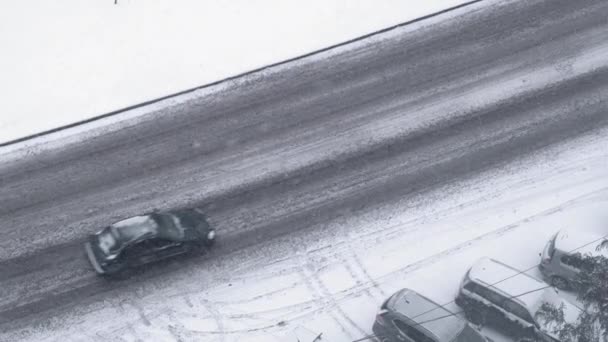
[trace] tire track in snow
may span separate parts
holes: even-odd
[[[376,240],[378,235],[387,236],[415,232],[420,230],[419,225],[435,222],[441,217],[445,217],[461,210],[465,207],[476,205],[487,201],[497,195],[494,194],[474,198],[465,202],[459,202],[458,204],[449,206],[441,210],[433,211],[431,219],[426,215],[413,218],[406,221],[380,228],[354,237],[361,245],[365,245]],[[341,254],[348,250],[357,257],[361,269],[366,273],[367,281],[363,281],[361,285],[376,282],[368,273],[358,257],[354,249],[353,242],[349,239],[344,239],[334,244],[307,250],[308,255],[323,253],[326,249],[331,252],[322,255],[329,259],[339,260]],[[254,301],[271,294],[280,293],[294,288],[299,284],[295,283],[291,285],[246,299],[230,301],[225,301],[215,302],[227,305],[245,304]],[[292,271],[300,274],[300,278],[305,277],[308,283],[312,277],[305,272],[301,273],[301,261],[297,260],[294,265],[288,267],[284,266],[279,267],[283,271]],[[295,257],[284,258],[276,262],[282,262],[300,258],[296,255]],[[294,244],[291,250],[295,250],[300,247]],[[403,230],[407,226],[415,226],[414,228]],[[319,268],[331,267],[331,265],[324,265]],[[384,291],[378,286],[379,291],[384,295]],[[271,312],[276,310],[263,310],[262,312]],[[243,268],[245,271],[249,266]]]
[[[591,198],[607,190],[608,188],[600,188],[600,189],[577,196],[557,206],[552,207],[482,235],[474,239],[465,241],[458,245],[418,261],[405,267],[375,279],[366,270],[355,251],[345,243],[338,245],[332,245],[330,253],[323,255],[329,260],[338,260],[346,248],[357,259],[360,267],[366,274],[366,280],[347,290],[341,292],[340,301],[362,291],[367,291],[376,287],[385,299],[386,295],[379,285],[382,279],[386,278],[398,273],[415,271],[423,267],[434,263],[446,257],[468,248],[473,247],[480,242],[498,237],[516,229],[523,223],[532,221],[559,211],[582,200]],[[279,313],[284,316],[286,312],[300,310],[309,304],[299,303],[295,305],[289,305],[279,309],[263,310],[254,313],[258,314]],[[311,293],[315,293],[315,289],[311,282],[314,277],[308,274],[301,266],[291,268],[293,272],[298,272],[302,281],[306,284]],[[400,226],[413,224],[424,220],[424,218],[418,218],[380,230],[386,232],[391,232]],[[320,308],[314,309],[305,314],[292,317],[293,319],[312,314],[322,312],[325,304],[315,297],[314,303],[321,304]],[[460,204],[434,213],[435,215],[440,214],[445,215],[462,209],[462,205]],[[250,300],[217,302],[229,305],[247,304]],[[483,202],[486,196],[467,202],[468,205]],[[290,286],[274,292],[281,292],[294,287]],[[360,239],[373,236],[367,234],[358,238]],[[313,249],[313,252],[328,248]],[[259,295],[254,298],[257,299],[265,295]],[[324,268],[332,266],[330,265],[321,267]],[[294,245],[294,250],[298,247]],[[309,250],[307,254],[312,254]],[[359,241],[363,244],[366,242]]]
[[[341,260],[341,264],[346,270],[349,274],[349,275],[355,282],[355,287],[352,288],[354,288],[358,286],[361,286],[369,281],[368,279],[363,279],[358,275],[356,270],[351,266],[351,261],[350,263],[351,258],[343,257],[339,260]],[[374,297],[370,288],[364,288],[363,291],[366,295],[366,296],[370,298],[374,298]],[[351,257],[353,253],[351,253]]]
[[[122,313],[123,317],[129,317],[129,313],[126,307],[129,306],[136,310],[139,317],[138,321],[143,323],[147,327],[151,326],[151,322],[149,321],[142,308],[138,305],[132,302],[127,300],[122,300],[124,301],[119,302],[118,307]],[[128,319],[125,329],[132,335],[136,342],[145,342],[139,335],[132,321]]]
[[[305,257],[306,256],[299,253],[296,257],[298,261],[297,271],[302,281],[313,297],[314,301],[319,307],[319,311],[326,310],[329,315],[333,320],[350,339],[354,339],[356,337],[351,334],[349,330],[345,324],[341,322],[338,316],[333,311],[333,306],[338,304],[335,302],[328,302],[329,298],[321,293],[315,286],[314,283],[320,286],[320,282],[317,278],[315,271],[307,273],[308,261]],[[344,317],[347,321],[351,318]],[[298,247],[294,245],[294,251]],[[339,313],[343,314],[344,312]],[[329,297],[331,297],[330,293]]]
[[[379,277],[374,282],[382,280],[401,273],[406,273],[419,270],[423,267],[428,266],[437,262],[444,258],[466,249],[476,246],[480,242],[493,239],[501,236],[521,227],[522,224],[534,221],[560,211],[582,200],[591,198],[600,193],[608,191],[608,187],[604,187],[599,189],[576,197],[560,204],[527,217],[472,239],[466,241],[443,251],[422,259],[418,261]],[[356,287],[352,287],[351,291],[344,291],[345,298],[354,296],[357,291]],[[371,281],[366,283],[364,287],[370,288],[374,286]]]
[[[171,324],[167,326],[167,329],[170,334],[175,340],[177,342],[184,342],[184,341],[181,336],[181,334],[183,331],[183,326],[178,327],[176,324]]]
[[[166,326],[169,335],[177,342],[195,341],[200,340],[200,332],[190,329],[183,324],[180,319],[183,317],[189,317],[197,315],[185,310],[178,310],[168,305],[166,301],[163,301],[165,305],[163,309],[159,311],[165,313],[161,316],[167,317],[165,322],[164,318],[158,325]],[[189,310],[194,308],[187,295],[181,297],[188,307]]]
[[[362,284],[366,283],[370,283],[372,285],[372,289],[380,295],[379,299],[382,301],[387,297],[387,294],[384,292],[376,281],[369,273],[363,263],[356,251],[351,247],[350,250],[352,258],[350,258],[355,266],[363,276],[363,280],[357,276],[357,281],[362,283]],[[374,296],[370,290],[366,290],[366,293],[372,298],[379,296]],[[351,273],[355,274],[354,269]],[[349,266],[350,270],[352,268]]]
[[[355,282],[355,286],[351,288],[363,287],[362,291],[366,294],[367,297],[373,300],[377,299],[372,290],[376,290],[380,293],[381,297],[385,297],[384,292],[379,287],[377,283],[366,270],[358,256],[357,251],[352,242],[353,239],[349,237],[346,241],[346,248],[345,252],[349,254],[347,255],[336,253],[333,254],[336,260],[341,260],[340,265],[344,267],[351,277]],[[370,288],[363,286],[370,283],[374,286]]]
[[[349,289],[341,291],[333,295],[332,298],[336,303],[356,297],[361,292],[373,288],[374,284],[398,274],[412,272],[433,264],[444,258],[475,246],[480,242],[497,238],[514,230],[521,227],[523,223],[531,222],[538,219],[551,215],[577,203],[584,199],[588,199],[592,198],[598,194],[607,191],[608,187],[605,187],[576,197],[561,204],[547,209],[497,229],[473,239],[468,240],[448,249],[425,258],[401,268],[379,277],[377,279],[368,281],[363,284],[354,286]],[[305,314],[294,316],[291,320],[300,319],[312,315],[316,315],[324,311],[323,306]],[[369,335],[365,332],[361,332],[362,335]],[[281,309],[288,309],[286,307]]]
[[[224,319],[219,311],[216,307],[214,303],[201,297],[200,302],[203,306],[209,313],[211,315],[217,326],[217,333],[219,337],[220,342],[226,342],[225,335],[226,331],[224,323]]]
[[[311,279],[312,282],[316,283],[322,297],[325,301],[325,305],[329,305],[332,311],[334,310],[347,322],[360,333],[365,333],[365,330],[358,325],[341,307],[339,301],[336,300],[331,292],[319,276],[318,270],[314,270],[310,272]],[[351,339],[355,337],[348,331],[350,330],[345,330]]]

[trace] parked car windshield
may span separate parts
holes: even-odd
[[[563,308],[564,318],[564,323],[574,323],[576,322],[581,311],[581,309],[561,297],[552,289],[548,289],[543,292],[542,298],[539,302],[533,309],[534,317],[541,329],[546,332],[553,332],[563,326],[563,323],[559,323],[546,317],[544,310],[541,310],[543,304],[548,304],[555,308]]]

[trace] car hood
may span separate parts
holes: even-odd
[[[540,309],[536,312],[535,317],[541,331],[554,338],[559,340],[558,335],[559,330],[567,323],[572,324],[576,323],[582,311],[581,309],[572,303],[565,299],[560,297],[553,291],[548,291],[547,294],[543,298],[544,302],[552,305],[557,308],[563,307],[564,319],[564,323],[559,323],[554,321],[548,320]]]

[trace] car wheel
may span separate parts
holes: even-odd
[[[559,276],[554,276],[552,277],[551,278],[551,285],[552,285],[559,289],[563,290],[567,290],[570,288],[569,284],[567,280]]]

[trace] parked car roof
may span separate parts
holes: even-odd
[[[469,273],[469,277],[474,280],[491,288],[501,291],[515,300],[523,303],[526,307],[531,308],[536,306],[542,298],[544,290],[550,290],[545,283],[533,277],[499,261],[485,257],[477,261],[471,268]]]
[[[604,248],[604,249],[597,250],[597,246],[602,242],[602,240],[608,233],[602,235],[601,233],[581,230],[565,229],[558,232],[555,239],[555,247],[562,251],[570,253],[580,253],[584,255],[601,256],[608,257],[608,249]]]
[[[407,289],[403,289],[397,294],[392,302],[393,310],[420,325],[437,337],[440,341],[452,341],[456,336],[465,326],[465,321],[456,316],[450,311],[429,299],[414,291]]]
[[[493,289],[497,289],[525,306],[530,312],[534,318],[541,326],[541,330],[554,337],[555,322],[545,320],[542,316],[541,308],[543,304],[547,303],[559,308],[563,306],[564,310],[564,318],[566,323],[575,323],[581,311],[580,308],[558,295],[556,290],[533,277],[499,261],[486,257],[479,260],[474,264],[469,272],[469,278],[486,286]]]

